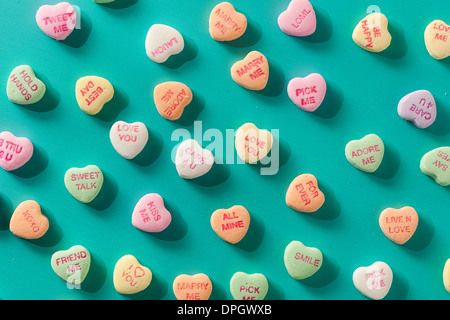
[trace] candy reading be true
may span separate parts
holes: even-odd
[[[236,62],[231,68],[231,76],[234,81],[241,86],[245,88],[250,90],[257,91],[263,90],[266,86],[269,78],[269,63],[264,55],[257,51],[250,51],[244,59]]]
[[[214,157],[211,151],[202,148],[196,140],[192,139],[189,139],[184,141],[178,146],[176,154],[175,161],[176,169],[180,177],[187,179],[194,179],[198,177],[202,176],[209,172],[212,167],[214,163]]]
[[[160,232],[167,228],[171,222],[172,218],[171,214],[165,207],[163,198],[159,194],[155,193],[151,193],[145,195],[139,200],[134,209],[132,215],[132,225],[138,229],[147,232]]]
[[[174,279],[173,286],[173,290],[175,297],[179,300],[208,300],[211,294],[212,290],[212,283],[210,279],[207,275],[202,273],[197,273],[199,274],[191,275],[183,274],[179,275]]]
[[[236,151],[241,160],[245,162],[251,164],[256,163],[267,156],[270,151],[272,147],[273,141],[273,135],[269,131],[260,129],[252,123],[246,123],[237,129],[235,136],[235,145]]]
[[[313,73],[304,78],[296,77],[289,81],[287,88],[287,92],[289,97],[293,102],[296,105],[300,108],[306,111],[311,112],[315,111],[322,103],[326,94],[327,86],[325,79],[321,75],[317,73]]]
[[[87,114],[91,115],[95,115],[99,113],[102,109],[104,105],[112,99],[114,95],[114,89],[111,83],[107,80],[101,77],[95,76],[87,76],[81,78],[77,81],[75,90],[76,92],[76,99],[80,108]]]
[[[116,263],[113,274],[113,283],[116,291],[121,294],[134,294],[142,291],[146,289],[150,284],[152,280],[152,273],[150,269],[140,264],[138,260],[131,254],[128,254],[121,257]]]
[[[435,100],[432,94],[427,90],[418,90],[410,93],[401,99],[398,105],[398,112],[399,116],[405,120],[410,121],[419,128],[426,128],[433,124],[436,118],[437,111],[436,106]]]
[[[229,41],[234,40],[242,36],[245,32],[247,28],[247,19],[245,15],[236,11],[232,4],[228,2],[223,2],[216,5],[211,12],[209,19],[209,32],[212,38],[217,41]]]
[[[370,14],[360,21],[355,28],[352,36],[353,40],[358,46],[367,51],[372,52],[381,52],[388,48],[391,42],[392,38],[388,30],[388,20],[384,14],[377,12]]]
[[[49,222],[46,216],[42,214],[40,205],[36,201],[32,200],[28,200],[19,204],[15,210],[11,218],[9,226],[11,232],[15,235],[21,238],[26,239],[36,239],[40,238],[48,231],[49,227]]]
[[[379,225],[383,233],[391,240],[396,243],[401,245],[405,243],[412,237],[416,230],[418,225],[419,218],[417,213],[415,209],[411,207],[407,206],[399,209],[392,208],[388,208],[382,211],[379,217]]]
[[[278,24],[281,30],[288,35],[301,37],[305,36],[309,36],[315,32],[317,23],[316,19],[316,15],[312,5],[308,0],[292,0],[289,4],[288,8],[278,16]]]
[[[103,185],[104,179],[103,173],[98,166],[94,165],[89,165],[83,168],[71,168],[65,172],[64,182],[66,187],[69,192],[74,198],[83,203],[89,203],[94,200],[100,191]]]
[[[159,83],[154,89],[153,95],[156,108],[159,113],[163,118],[174,121],[179,119],[183,113],[185,107],[189,105],[193,98],[193,94],[190,88],[186,85],[180,82],[170,81],[169,82]]]
[[[110,140],[114,148],[123,158],[128,159],[132,159],[142,152],[148,141],[149,135],[148,130],[144,123],[140,122],[128,123],[124,121],[116,121],[112,126],[110,130]]]
[[[380,300],[384,298],[388,293],[391,287],[393,279],[393,273],[390,267],[386,263],[381,261],[378,261],[367,267],[360,267],[355,270],[353,274],[353,283],[357,290],[367,297],[374,300]]]
[[[31,158],[33,154],[34,150],[33,145],[29,139],[24,137],[17,137],[13,134],[7,131],[5,131],[0,133],[0,165],[4,170],[9,171],[15,170],[21,167],[27,163]]]
[[[9,100],[14,103],[21,105],[27,105],[36,103],[41,100],[44,95],[46,91],[46,87],[44,83],[36,77],[35,73],[30,66],[26,65],[21,65],[13,69],[8,79],[7,88],[7,95]]]
[[[319,249],[312,247],[305,246],[302,242],[298,241],[292,241],[286,246],[284,254],[284,263],[286,268],[288,272],[291,277],[297,280],[301,280],[310,277],[314,274],[321,268],[323,261],[323,254]]]
[[[91,256],[89,251],[84,247],[80,245],[75,245],[67,250],[58,251],[53,254],[51,258],[51,265],[54,272],[61,278],[68,283],[76,285],[81,284],[85,279],[89,271],[91,263]]]
[[[267,293],[269,288],[269,284],[267,278],[263,274],[259,273],[249,274],[242,272],[236,272],[232,277],[230,281],[230,290],[231,294],[235,300],[263,300]]]
[[[450,293],[450,259],[448,259],[445,264],[444,266],[443,275],[443,281],[445,289]]]
[[[169,26],[161,24],[153,24],[150,28],[147,34],[145,42],[146,53],[151,60],[157,63],[162,63],[166,61],[170,56],[178,54],[184,49],[184,39],[179,31]]]
[[[226,209],[219,209],[213,212],[210,219],[210,223],[212,228],[217,235],[222,239],[227,242],[234,244],[239,242],[244,237],[248,230],[250,223],[250,215],[246,208],[240,205],[235,205],[230,208]]]
[[[36,21],[40,29],[48,36],[56,40],[64,40],[72,33],[74,29],[76,24],[77,14],[75,10],[71,4],[67,2],[62,2],[55,5],[44,5],[39,8],[36,14]]]
[[[437,60],[441,60],[447,58],[450,54],[450,26],[443,21],[439,20],[435,20],[426,27],[424,36],[425,40],[425,44],[428,51],[431,56]]]
[[[290,184],[286,194],[285,200],[287,205],[291,208],[297,211],[307,213],[316,211],[322,206],[325,201],[325,197],[322,191],[319,189],[317,180],[315,176],[311,174],[301,174],[294,179]]]
[[[355,167],[362,171],[371,173],[376,171],[380,165],[383,159],[385,149],[383,141],[375,134],[369,134],[359,140],[353,140],[348,143],[345,148],[345,154],[348,161]]]
[[[439,185],[446,186],[450,185],[450,147],[443,146],[432,150],[426,153],[422,158],[420,162],[420,168],[423,173],[433,178]]]

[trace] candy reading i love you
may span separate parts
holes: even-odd
[[[150,269],[140,264],[136,257],[130,254],[128,254],[121,257],[116,263],[113,274],[113,281],[114,287],[118,293],[123,294],[134,294],[142,291],[146,289],[150,284],[152,280],[153,275]]]

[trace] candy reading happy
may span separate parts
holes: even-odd
[[[199,274],[191,275],[182,274],[177,276],[174,280],[173,285],[173,289],[175,297],[179,300],[208,300],[211,294],[212,290],[212,283],[209,277],[206,274],[200,273]]]
[[[110,82],[103,78],[95,76],[88,76],[80,78],[77,82],[75,90],[76,92],[76,99],[80,108],[86,113],[90,115],[94,115],[99,113],[102,109],[104,105],[112,99],[114,95],[114,89]]]
[[[420,168],[423,173],[431,177],[439,184],[443,186],[447,186],[450,185],[450,147],[440,147],[430,151],[423,156],[420,162]]]
[[[171,222],[172,218],[170,213],[165,207],[163,198],[159,194],[155,193],[151,193],[144,196],[139,200],[134,209],[132,215],[132,225],[138,229],[147,232],[158,232],[162,231],[168,227]]]
[[[290,184],[286,194],[285,200],[287,205],[293,209],[300,212],[314,212],[318,210],[323,204],[325,200],[325,197],[322,191],[319,189],[317,180],[314,175],[310,174],[303,174],[296,177]]]
[[[352,37],[354,42],[360,47],[365,50],[372,52],[379,52],[383,51],[389,47],[392,38],[388,30],[388,21],[385,15],[376,11],[375,13],[370,14],[360,21],[354,29]]]
[[[58,251],[53,254],[51,258],[51,265],[54,272],[61,278],[68,283],[75,284],[81,284],[85,279],[89,271],[91,262],[91,256],[89,251],[84,247],[80,245],[76,245],[66,250]]]
[[[3,169],[7,171],[11,171],[19,168],[26,164],[31,158],[33,154],[34,149],[33,145],[30,140],[24,137],[17,137],[8,131],[0,132],[0,165]]]
[[[301,280],[309,277],[316,273],[321,267],[323,262],[323,257],[322,253],[319,249],[311,247],[305,246],[302,242],[298,241],[291,241],[287,246],[284,253],[284,260],[285,266],[290,276],[297,280]]]
[[[242,60],[237,62],[232,66],[231,71],[231,76],[234,81],[241,86],[247,89],[257,91],[261,90],[265,88],[267,84],[269,76],[269,65],[267,60],[264,55],[257,51],[252,51]]]
[[[269,285],[267,279],[263,274],[259,273],[251,274],[247,274],[243,272],[236,272],[232,277],[230,281],[230,290],[231,294],[235,300],[263,300],[266,295],[268,291]]]
[[[321,75],[317,73],[313,73],[304,78],[297,77],[289,81],[287,88],[287,92],[290,99],[300,108],[306,111],[311,112],[315,111],[322,103],[324,99],[326,92],[327,87],[325,79]]]
[[[162,63],[166,61],[170,56],[175,55],[181,52],[184,48],[184,40],[181,34],[175,29],[169,26],[161,24],[153,24],[150,28],[147,34],[145,42],[146,53],[151,60],[157,63]]]
[[[431,125],[435,121],[437,112],[435,100],[433,96],[429,91],[425,90],[419,90],[411,93],[407,95],[401,99],[398,105],[398,112],[399,116],[405,120],[413,122],[418,128],[425,128]]]
[[[448,259],[445,264],[444,266],[443,275],[443,281],[445,289],[450,293],[450,259]]]
[[[237,243],[244,237],[248,230],[250,223],[250,215],[246,208],[240,205],[235,205],[228,209],[219,209],[213,212],[210,219],[211,226],[215,233],[223,240],[233,244]]]
[[[235,147],[238,155],[244,162],[252,164],[257,162],[264,158],[270,151],[272,147],[273,139],[273,135],[269,131],[265,130],[261,130],[256,127],[253,123],[246,123],[237,129],[235,136]]]
[[[128,254],[129,255],[125,255],[118,260],[115,266],[113,274],[113,283],[116,291],[121,294],[134,294],[140,292],[144,290],[150,285],[152,278],[152,273],[150,269],[140,264],[138,260],[132,255]]]
[[[46,91],[46,87],[44,83],[36,77],[35,73],[30,66],[26,65],[22,65],[13,69],[9,77],[7,85],[7,96],[10,101],[20,105],[26,105],[35,103],[41,100],[44,95]]]
[[[435,20],[429,24],[426,28],[424,36],[425,38],[425,44],[428,51],[430,55],[434,58],[438,60],[444,59],[450,56],[450,26],[444,22],[440,20]]]
[[[361,292],[364,295],[374,300],[380,300],[384,298],[388,293],[391,287],[393,279],[393,274],[391,268],[384,262],[378,261],[367,267],[360,267],[355,270],[353,274],[353,282],[357,290]]]
[[[73,31],[75,27],[77,15],[75,10],[72,5],[67,2],[62,2],[55,5],[44,5],[39,8],[36,14],[36,21],[40,29],[47,35],[52,38],[56,40],[65,40]]]
[[[360,140],[353,140],[348,143],[345,148],[345,154],[348,161],[355,167],[365,172],[373,172],[377,170],[381,163],[383,159],[384,155],[384,146],[383,142],[377,135],[373,134],[368,134]]]
[[[209,32],[212,38],[217,41],[229,41],[234,40],[242,36],[245,32],[247,28],[247,21],[246,16],[236,11],[232,4],[227,2],[223,2],[216,5],[211,12],[209,19]]]
[[[180,118],[183,112],[185,107],[190,104],[193,98],[193,94],[190,88],[181,82],[169,81],[157,85],[154,89],[154,93],[153,93],[155,105],[157,110],[162,117],[169,120],[176,120]]]
[[[71,168],[65,172],[64,182],[66,187],[70,194],[79,201],[84,203],[88,203],[95,199],[98,194],[103,186],[104,178],[103,174],[99,167],[95,165],[89,165],[83,168]]]
[[[301,37],[310,35],[314,33],[316,29],[316,15],[312,5],[308,0],[292,0],[289,4],[288,8],[278,16],[278,24],[281,30],[285,33],[292,36],[297,36]]]
[[[123,121],[116,121],[112,126],[110,130],[110,140],[114,148],[123,158],[128,159],[132,159],[136,157],[143,150],[147,143],[149,135],[148,130],[144,123],[141,122],[127,123]]]
[[[193,179],[201,176],[205,174],[210,171],[214,162],[214,157],[211,151],[202,148],[197,141],[192,139],[189,139],[182,142],[179,146],[177,150],[175,159],[176,169],[180,177],[187,179]]]
[[[37,239],[41,237],[46,233],[49,228],[49,222],[47,218],[42,214],[40,205],[36,201],[32,200],[28,200],[19,204],[13,214],[11,218],[9,227],[11,232],[15,235],[21,238],[26,239]]]
[[[382,211],[379,217],[379,224],[382,231],[389,239],[396,243],[401,245],[405,243],[412,237],[416,230],[418,223],[419,218],[417,213],[415,209],[411,207],[404,207],[400,209],[388,208]]]

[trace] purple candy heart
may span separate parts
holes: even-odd
[[[407,95],[401,99],[398,105],[398,112],[399,116],[405,120],[410,121],[414,123],[416,127],[421,128],[425,128],[429,126],[435,121],[437,113],[435,100],[433,96],[429,91],[425,90],[419,90],[411,93]]]

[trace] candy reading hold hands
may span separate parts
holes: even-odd
[[[232,4],[227,2],[223,2],[216,5],[211,12],[209,19],[209,32],[212,38],[217,41],[231,41],[236,39],[242,36],[245,32],[247,28],[247,21],[246,16],[236,11]]]
[[[325,200],[325,197],[321,190],[319,189],[317,179],[311,174],[303,174],[296,177],[290,184],[286,194],[285,200],[287,205],[291,208],[297,211],[302,212],[314,212],[318,210],[323,204]]]
[[[407,95],[401,99],[398,105],[398,112],[399,116],[405,120],[413,122],[416,127],[420,128],[426,128],[431,125],[435,121],[437,112],[435,100],[433,96],[429,91],[425,90],[419,90],[411,93]]]
[[[173,289],[175,297],[179,300],[208,300],[211,294],[212,290],[212,283],[209,277],[206,274],[200,273],[199,274],[191,275],[182,274],[177,276],[174,280],[173,285]]]
[[[326,94],[327,86],[325,79],[321,75],[317,73],[313,73],[304,78],[297,77],[289,81],[287,88],[287,92],[289,97],[293,102],[296,105],[300,108],[306,111],[311,112],[315,111],[322,103]]]
[[[44,95],[46,91],[46,87],[44,83],[36,77],[35,73],[30,66],[26,65],[22,65],[13,69],[9,77],[7,85],[7,95],[9,100],[14,103],[21,105],[27,105],[36,103],[41,100]]]
[[[66,250],[58,251],[53,254],[51,258],[51,265],[54,272],[61,278],[68,283],[76,285],[81,284],[85,279],[89,271],[91,262],[91,256],[89,251],[84,247],[80,245],[76,245]]]
[[[235,205],[228,209],[219,209],[213,212],[210,219],[211,226],[215,233],[222,239],[227,242],[234,244],[239,242],[244,237],[248,230],[250,223],[250,215],[246,208],[240,205]]]
[[[138,260],[132,255],[128,254],[120,258],[117,262],[114,269],[113,276],[113,283],[116,291],[121,294],[134,294],[140,292],[144,290],[150,285],[152,278],[152,273],[150,269],[140,264]]]
[[[435,20],[429,24],[426,28],[424,36],[425,40],[425,44],[428,51],[431,56],[435,59],[440,60],[447,58],[450,54],[450,26],[444,22],[440,20]]]
[[[242,60],[238,61],[232,66],[231,71],[231,76],[234,81],[241,86],[247,89],[257,91],[263,90],[266,86],[268,81],[269,75],[269,63],[264,55],[257,51],[252,51]]]
[[[132,225],[138,229],[147,232],[160,232],[167,228],[171,222],[172,218],[170,213],[165,207],[163,198],[159,194],[155,193],[151,193],[144,196],[139,200],[134,209],[132,215]]]
[[[316,19],[316,15],[312,5],[308,0],[292,0],[289,4],[287,10],[281,13],[278,18],[278,24],[281,30],[288,35],[301,37],[305,36],[309,36],[315,32],[317,23]]]
[[[381,52],[388,48],[391,42],[392,38],[388,30],[388,21],[385,15],[378,12],[368,15],[358,23],[353,32],[352,36],[353,40],[358,46],[367,51],[372,52]]]
[[[405,243],[412,237],[415,232],[418,225],[419,218],[417,213],[415,209],[411,207],[404,207],[400,209],[388,208],[382,211],[379,217],[379,224],[382,231],[389,239],[398,244],[401,245]]]
[[[433,178],[439,185],[446,186],[450,185],[450,147],[440,147],[430,151],[423,156],[420,162],[420,168],[423,173]]]
[[[273,139],[273,135],[269,131],[265,130],[261,130],[252,123],[246,123],[236,130],[235,139],[235,147],[238,155],[242,161],[246,162],[251,164],[256,163],[268,155],[272,147]]]
[[[36,14],[36,21],[40,29],[48,36],[56,40],[65,40],[73,31],[75,27],[77,15],[75,10],[70,3],[66,2],[62,2],[55,5],[44,5],[39,8]]]
[[[36,201],[32,200],[27,200],[18,205],[11,218],[9,227],[11,232],[15,235],[21,238],[26,239],[36,239],[40,238],[48,231],[49,227],[49,222],[47,218],[42,214],[40,205]]]
[[[179,176],[185,179],[194,179],[198,177],[202,176],[209,172],[212,167],[214,163],[214,157],[211,151],[202,148],[197,141],[192,139],[189,139],[182,142],[178,147],[176,154],[175,162],[177,171]]]
[[[72,196],[79,201],[83,203],[89,203],[94,200],[100,191],[103,185],[104,179],[103,173],[98,166],[94,165],[89,165],[83,168],[71,168],[67,170],[64,178],[64,182],[67,189]]]
[[[323,261],[323,257],[322,253],[319,249],[311,247],[305,246],[302,242],[298,241],[293,241],[288,244],[285,250],[284,255],[284,260],[285,266],[288,272],[291,277],[297,280],[301,280],[310,277],[314,274],[321,268]]]
[[[345,148],[345,154],[348,161],[355,167],[362,171],[371,173],[376,171],[380,165],[383,159],[385,150],[383,141],[375,134],[369,134],[359,140],[353,140],[348,143]]]
[[[181,117],[186,106],[190,104],[193,98],[193,94],[190,88],[184,84],[180,82],[168,81],[170,82],[159,83],[154,89],[153,95],[156,108],[160,115],[164,118],[172,121],[177,120]]]
[[[80,108],[87,114],[91,115],[95,115],[99,113],[102,109],[104,105],[112,99],[114,95],[114,89],[110,82],[103,78],[95,76],[87,76],[79,79],[76,84],[76,99]]]
[[[110,130],[110,140],[114,148],[123,158],[128,159],[132,159],[136,157],[143,150],[146,145],[148,141],[149,135],[148,130],[144,123],[140,122],[129,123],[122,121],[118,121],[113,124]]]
[[[27,163],[31,158],[33,154],[34,150],[33,145],[30,140],[24,137],[17,137],[8,131],[0,132],[0,165],[4,170],[9,171],[15,170],[21,167]]]
[[[367,297],[374,300],[380,300],[384,298],[388,293],[391,287],[393,279],[393,274],[391,268],[384,262],[378,261],[367,267],[360,267],[355,270],[353,274],[353,282],[357,290]]]
[[[236,272],[232,277],[230,281],[230,290],[231,294],[235,300],[263,300],[266,295],[268,291],[269,285],[267,278],[263,274],[259,273],[249,274],[242,272]]]
[[[157,63],[162,63],[166,61],[170,56],[178,54],[184,49],[184,40],[181,34],[175,29],[169,26],[161,24],[153,24],[150,28],[147,34],[145,42],[146,53],[151,60]]]

